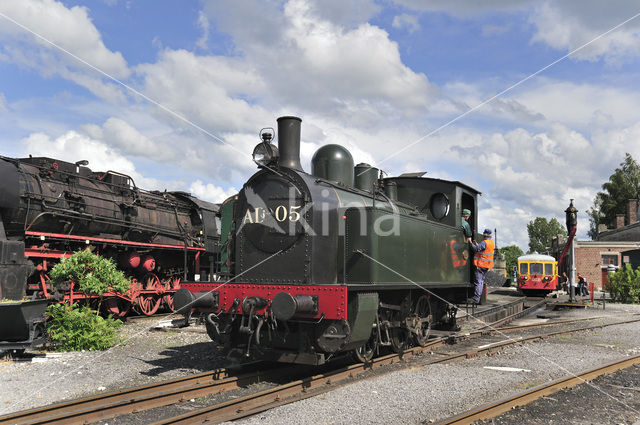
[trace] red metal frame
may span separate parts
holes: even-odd
[[[145,288],[143,283],[139,283],[135,281],[131,282],[129,291],[125,294],[117,294],[111,291],[104,293],[102,299],[120,298],[134,305],[138,304],[142,298],[152,296],[162,299],[163,305],[172,309],[172,297],[179,287],[179,280],[160,281],[158,285],[151,288]],[[43,296],[48,299],[50,295],[47,286],[48,277],[46,274],[48,270],[47,259],[57,259],[70,257],[74,252],[54,249],[50,249],[44,246],[33,245],[25,249],[25,256],[30,258],[38,259],[42,262],[38,264],[39,278],[39,285],[30,285],[29,289],[35,291],[42,291]],[[25,231],[25,236],[35,238],[42,242],[47,238],[107,243],[124,246],[172,249],[184,251],[186,246],[144,243],[102,238],[97,238],[51,233]],[[70,290],[63,294],[63,300],[71,304],[81,301],[97,299],[98,296],[86,294],[74,290],[74,284],[72,283]],[[189,252],[194,253],[199,267],[199,256],[206,248],[186,247]],[[126,313],[120,314],[116,311],[111,311],[122,318]]]
[[[63,257],[67,258],[71,256],[73,252],[54,250],[47,249],[38,247],[25,248],[25,256],[28,257],[51,258],[55,258],[58,259]]]
[[[258,296],[271,301],[275,295],[281,292],[287,292],[293,296],[300,295],[318,295],[318,313],[314,315],[300,315],[295,317],[301,317],[319,319],[319,318],[345,320],[347,319],[347,285],[291,285],[216,283],[212,282],[182,282],[180,287],[188,289],[192,293],[214,291],[219,293],[219,311],[228,312],[236,298],[242,300],[247,297]],[[256,314],[264,315],[268,306],[260,310],[256,310]],[[240,305],[236,313],[242,313]]]
[[[142,247],[148,247],[163,248],[184,250],[186,246],[176,245],[171,245],[147,243],[128,241],[115,239],[88,237],[73,235],[50,233],[27,231],[25,231],[25,236],[45,237],[63,239],[97,242],[101,242],[124,245]],[[205,251],[205,248],[197,247],[186,247],[187,250],[192,251]]]

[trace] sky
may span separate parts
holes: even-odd
[[[579,211],[578,239],[587,239],[589,209],[597,192],[628,153],[640,160],[640,5],[632,1],[603,1],[437,0],[218,0],[214,1],[124,0],[66,1],[42,0],[0,0],[0,156],[48,156],[72,162],[87,159],[92,170],[115,170],[131,175],[139,188],[182,190],[216,203],[237,192],[256,168],[250,157],[261,127],[277,127],[276,118],[287,114],[302,117],[302,167],[310,172],[310,158],[319,147],[332,142],[347,146],[356,161],[375,165],[391,175],[425,170],[428,177],[458,180],[481,191],[477,230],[495,227],[499,246],[516,244],[526,252],[528,245],[526,225],[536,217],[563,219],[571,198]]]

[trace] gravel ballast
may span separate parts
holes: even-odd
[[[346,386],[319,396],[274,409],[234,423],[246,425],[261,424],[396,424],[400,425],[432,423],[491,401],[495,401],[547,382],[640,353],[640,322],[565,335],[539,342],[506,348],[499,354],[468,359],[448,364],[421,365],[418,360],[410,368]],[[640,306],[608,305],[606,310],[596,312],[621,320],[634,318],[629,314],[640,312]],[[564,319],[592,316],[596,311],[589,309],[563,312]],[[512,371],[490,369],[486,367],[502,368],[506,367],[517,369]],[[556,423],[572,423],[565,418]],[[593,423],[622,423],[617,416],[618,421]],[[628,410],[622,404],[620,410]]]
[[[626,357],[640,353],[640,322],[559,336],[542,341],[506,348],[501,353],[442,364],[425,365],[424,361],[439,355],[426,355],[411,362],[408,368],[350,384],[319,396],[274,409],[235,423],[248,424],[427,424],[482,404],[512,395],[534,386]],[[226,360],[217,355],[203,326],[192,326],[180,329],[151,330],[159,318],[144,318],[130,321],[122,330],[125,337],[136,335],[135,339],[105,352],[87,352],[65,353],[40,363],[1,361],[0,378],[3,383],[0,393],[2,403],[0,412],[4,414],[71,398],[163,380],[228,366]],[[557,320],[603,315],[602,321],[633,319],[640,311],[640,306],[607,304],[606,309],[592,308],[559,312]],[[510,367],[514,370],[492,369],[486,367],[499,368]]]
[[[37,357],[30,361],[0,361],[0,380],[2,384],[0,391],[0,415],[87,395],[140,385],[188,375],[225,366],[227,362],[218,356],[203,325],[194,325],[184,328],[155,328],[158,323],[166,318],[143,317],[130,320],[120,331],[124,343],[109,350],[76,352],[54,353],[48,358]]]

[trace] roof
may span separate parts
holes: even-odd
[[[557,260],[553,257],[548,255],[538,254],[529,254],[518,257],[517,261],[555,261]]]
[[[406,173],[399,176],[391,177],[387,177],[383,180],[393,180],[406,179],[424,181],[430,180],[431,181],[435,181],[447,183],[456,185],[464,188],[468,190],[476,193],[480,195],[483,193],[478,190],[459,181],[446,180],[442,179],[427,177],[416,177],[411,174],[415,173]]]

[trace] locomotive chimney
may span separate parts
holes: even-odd
[[[292,116],[285,116],[277,118],[278,126],[278,148],[280,156],[278,165],[300,171],[304,171],[301,166],[300,159],[301,120],[300,118]]]

